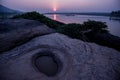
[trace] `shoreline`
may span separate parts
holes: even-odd
[[[97,44],[98,44],[112,48],[116,49],[116,50],[120,51],[120,37],[112,35],[111,33],[107,32],[103,33],[105,32],[98,33],[98,32],[93,33],[95,32],[88,32],[84,33],[84,36],[88,38],[90,40],[86,42],[93,42]],[[60,27],[65,26],[63,25],[67,25],[58,21],[53,20],[47,17],[45,17],[45,16],[35,12],[31,12],[31,13],[27,13],[22,15],[18,15],[12,18],[15,19],[19,19],[20,18],[21,19],[22,18],[30,20],[33,20],[43,23],[43,24],[48,26],[48,27],[53,29],[56,30],[57,33],[57,28]],[[77,38],[76,36],[76,39],[83,40],[84,42],[85,39],[81,36],[80,35],[81,35],[79,32],[79,37],[81,38]],[[37,18],[31,17],[33,14],[37,14],[38,17]],[[27,15],[29,14],[29,18]],[[67,35],[67,36],[69,35],[65,34],[63,35]],[[96,21],[95,24],[97,23]],[[81,25],[80,23],[79,25]],[[58,33],[60,33],[59,31]],[[25,17],[26,16],[28,17]],[[43,18],[40,18],[41,17]],[[74,33],[74,30],[73,31]]]

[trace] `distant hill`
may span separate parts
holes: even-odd
[[[17,14],[22,12],[16,10],[10,9],[2,5],[0,5],[0,14]]]

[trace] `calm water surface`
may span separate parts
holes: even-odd
[[[110,18],[106,16],[97,16],[85,15],[81,15],[69,16],[57,14],[47,14],[46,16],[52,19],[65,23],[83,23],[85,21],[92,20],[106,22],[107,26],[108,24],[108,29],[110,32],[112,34],[116,36],[119,36],[120,38],[120,21],[114,20],[110,20]]]

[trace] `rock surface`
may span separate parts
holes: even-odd
[[[37,36],[39,36],[47,34],[53,33],[56,31],[52,29],[41,23],[37,21],[32,20],[20,19],[0,19],[0,53],[4,52],[5,51],[9,50],[26,42]]]
[[[117,51],[111,48],[109,48],[97,45],[93,43],[89,43],[81,41],[76,39],[72,39],[64,35],[56,33],[46,35],[37,37],[28,42],[21,45],[9,51],[5,52],[2,54],[0,54],[0,80],[120,80],[120,52]],[[37,69],[34,63],[35,54],[36,55],[43,55],[50,56],[56,60],[58,65],[59,69],[55,76],[48,76]],[[45,52],[47,51],[49,53],[43,54],[43,52]],[[45,66],[48,67],[50,66]]]

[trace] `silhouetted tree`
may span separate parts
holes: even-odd
[[[111,17],[120,17],[120,10],[116,11],[112,11],[111,13]]]

